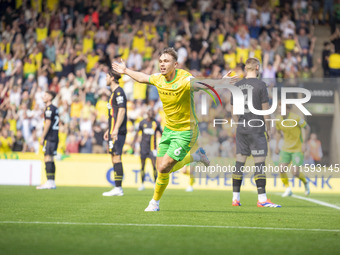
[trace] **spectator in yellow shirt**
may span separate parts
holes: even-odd
[[[8,153],[12,151],[11,146],[12,148],[13,143],[13,139],[9,136],[9,133],[5,126],[3,126],[1,130],[0,143],[0,153]]]
[[[80,99],[80,96],[76,95],[74,97],[71,105],[70,116],[73,119],[79,119],[81,116],[81,111],[83,107],[83,103]]]
[[[48,33],[48,29],[46,25],[45,26],[44,22],[40,22],[37,28],[36,29],[36,33],[37,37],[36,41],[39,42],[44,42],[46,40]]]
[[[108,97],[103,91],[99,100],[98,100],[96,104],[97,120],[100,120],[103,116],[106,117],[107,117],[108,111],[107,105],[108,103]]]
[[[91,69],[95,67],[95,66],[98,62],[100,59],[100,58],[93,49],[91,53],[87,55],[87,61],[86,72],[89,73],[90,73]]]
[[[84,37],[83,42],[83,53],[86,54],[87,54],[87,53],[92,51],[94,47],[94,42],[93,38],[89,32],[86,33],[88,34]]]
[[[143,34],[143,31],[141,30],[139,30],[133,38],[132,47],[133,49],[137,49],[138,51],[138,53],[143,54],[145,47],[145,38]]]

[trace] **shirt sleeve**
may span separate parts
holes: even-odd
[[[53,111],[51,107],[47,107],[47,109],[45,111],[44,116],[45,114],[45,119],[47,119],[51,120],[52,119]]]
[[[187,85],[185,85],[187,90],[190,90],[191,88],[191,83],[192,79],[193,79],[195,78],[191,75],[189,75],[189,76],[185,78],[186,84]]]
[[[149,80],[149,84],[157,86],[157,80],[160,73],[156,73],[151,75],[150,74]]]
[[[116,102],[118,106],[118,108],[126,108],[126,97],[124,93],[120,92],[120,93],[118,92],[115,98]]]

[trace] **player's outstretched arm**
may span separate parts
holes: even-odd
[[[222,79],[216,80],[215,79],[213,83],[212,80],[213,79],[208,79],[198,80],[196,81],[191,85],[195,88],[200,88],[207,89],[207,85],[206,85],[207,83],[210,87],[217,88],[221,87],[222,88],[226,85],[232,85],[236,83],[239,79],[238,75],[230,76],[231,72],[230,70],[227,74],[222,77]]]
[[[125,74],[129,76],[135,80],[140,83],[149,83],[149,81],[150,75],[140,72],[134,71],[126,67],[125,63],[121,58],[121,63],[112,63],[112,69],[117,72],[121,74]]]

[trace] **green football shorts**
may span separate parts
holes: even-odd
[[[280,163],[284,163],[288,164],[292,162],[292,164],[296,166],[300,166],[303,165],[304,161],[304,156],[302,152],[289,152],[281,151],[280,154]]]
[[[172,158],[177,161],[181,161],[186,156],[196,143],[198,136],[198,126],[192,130],[184,131],[174,131],[169,129],[165,126],[162,136],[161,140],[158,146],[158,150],[157,157],[162,157],[166,154]]]

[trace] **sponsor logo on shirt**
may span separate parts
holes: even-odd
[[[119,96],[116,98],[117,104],[120,104],[124,102],[124,97],[123,96]]]

